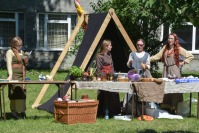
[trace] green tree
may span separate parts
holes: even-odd
[[[122,23],[127,32],[134,43],[139,38],[143,38],[146,42],[146,51],[147,51],[152,55],[153,55],[158,52],[160,47],[162,46],[163,40],[160,41],[159,38],[160,33],[159,28],[162,24],[168,25],[168,26],[172,25],[172,29],[174,30],[178,28],[182,28],[181,25],[187,23],[185,22],[190,22],[196,26],[199,25],[199,1],[195,0],[107,0],[100,0],[96,3],[90,3],[92,7],[95,12],[104,12],[111,8],[115,9],[115,11]]]

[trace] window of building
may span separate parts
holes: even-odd
[[[195,40],[195,51],[199,51],[199,27],[194,27],[195,38],[194,42]]]
[[[69,14],[70,15],[62,14],[38,14],[37,17],[37,49],[54,50],[63,50],[63,49],[71,34],[76,24],[76,21],[77,15]]]
[[[16,12],[17,13],[4,12],[0,12],[0,48],[6,48],[10,47],[10,42],[13,37],[18,36],[23,40],[24,40],[24,13],[20,13]]]
[[[192,51],[193,49],[193,44],[192,46],[193,42],[193,38],[192,40],[193,34],[193,26],[191,25],[182,25],[184,26],[180,29],[178,29],[174,31],[178,36],[179,44],[184,48],[189,51]]]
[[[179,42],[182,47],[194,54],[194,53],[197,54],[199,53],[199,27],[196,27],[191,24],[192,23],[187,23],[186,25],[182,25],[182,28],[174,30],[173,32],[177,34],[178,36]],[[164,25],[164,32],[163,30],[164,39],[165,41],[168,36],[168,32],[171,33],[171,30],[168,30],[170,27]]]

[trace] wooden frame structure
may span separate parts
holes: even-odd
[[[119,19],[115,13],[114,9],[110,8],[108,12],[106,17],[103,22],[91,46],[86,55],[86,56],[83,61],[80,67],[84,70],[95,50],[101,38],[109,23],[111,19],[113,19],[120,32],[131,50],[134,51],[136,51],[136,49],[134,45],[128,35],[124,28]],[[79,20],[73,32],[68,41],[65,45],[64,49],[58,59],[50,74],[51,77],[54,77],[64,58],[67,53],[68,50],[71,44],[78,32],[81,27],[82,23],[84,22],[86,18],[84,17],[85,15],[84,13]],[[39,106],[40,102],[42,99],[49,86],[49,84],[45,84],[41,90],[37,98],[32,106],[32,108],[37,108],[35,107]],[[88,17],[87,19],[89,19]],[[68,92],[70,92],[69,90]]]

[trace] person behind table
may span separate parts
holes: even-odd
[[[137,70],[141,70],[141,73],[140,73],[142,77],[147,78],[152,78],[150,71],[149,72],[150,66],[150,57],[149,53],[145,52],[144,49],[145,45],[145,41],[142,39],[138,39],[136,42],[136,46],[137,50],[136,52],[132,52],[129,54],[129,58],[127,64],[127,66],[131,69]],[[133,106],[129,105],[132,101],[132,95],[130,94],[128,94],[128,102],[129,100],[128,108],[128,112],[126,109],[126,113],[131,113],[132,111],[131,112],[132,107]],[[124,99],[123,106],[124,107],[126,106],[127,94],[126,94]]]
[[[190,63],[190,62],[194,57],[193,55],[182,47],[180,46],[179,42],[178,37],[175,33],[171,33],[170,35],[169,33],[168,39],[166,43],[160,51],[155,55],[150,57],[150,61],[153,62],[160,60],[162,61],[164,66],[163,68],[163,72],[162,77],[165,78],[171,78],[171,77],[175,78],[179,78],[181,77],[180,68],[184,65]],[[163,104],[161,104],[161,107],[164,109],[169,109],[167,110],[174,114],[176,113],[177,105],[178,103],[183,101],[183,94],[177,93],[173,93],[175,94],[166,94],[164,95]],[[181,54],[184,58],[184,61],[180,61],[180,56]]]
[[[108,113],[109,117],[114,117],[112,116],[117,115],[121,113],[120,101],[119,97],[119,93],[115,92],[111,92],[100,90],[99,89],[97,99],[99,100],[98,111],[97,117],[105,117],[105,110],[106,112],[108,108]],[[106,39],[102,41],[101,46],[100,52],[97,54],[96,59],[96,70],[97,74],[106,75],[106,72],[110,73],[111,75],[114,71],[113,63],[112,58],[112,57],[110,52],[112,48],[112,44],[111,40],[108,40]]]
[[[24,81],[26,72],[25,67],[27,65],[28,61],[23,52],[21,49],[23,44],[21,38],[19,37],[14,37],[11,41],[11,49],[8,50],[6,54],[7,68],[8,74],[8,78],[7,78],[9,81],[12,80]],[[8,95],[10,102],[10,109],[14,118],[17,119],[21,118],[19,117],[25,118],[26,116],[25,109],[26,111],[26,92],[25,85],[21,84],[10,84],[8,87]]]
[[[151,78],[152,77],[150,71],[149,72],[150,66],[150,57],[149,53],[145,52],[144,49],[145,45],[145,41],[142,39],[138,39],[136,42],[136,46],[137,50],[136,52],[132,52],[129,54],[129,58],[127,64],[128,67],[132,69],[135,69],[142,70],[142,76],[147,78]]]

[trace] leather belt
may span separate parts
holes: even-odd
[[[165,67],[174,66],[176,64],[168,65],[164,64]]]
[[[13,69],[14,68],[18,68],[22,67],[22,64],[12,64]]]

